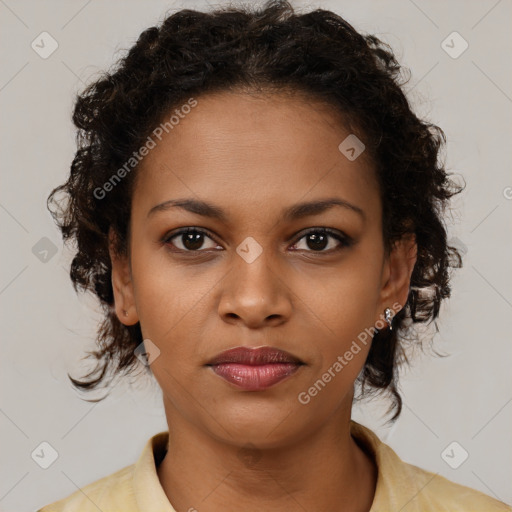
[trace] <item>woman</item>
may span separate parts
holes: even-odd
[[[400,67],[389,48],[373,36],[362,36],[338,15],[322,9],[298,16],[287,2],[277,1],[258,9],[221,9],[208,14],[185,9],[166,18],[162,25],[145,30],[114,72],[106,74],[78,97],[73,118],[81,137],[68,182],[53,191],[49,203],[57,205],[56,192],[65,192],[69,202],[52,211],[65,238],[78,244],[70,274],[75,287],[95,292],[105,310],[105,320],[98,330],[97,370],[72,383],[83,389],[95,389],[109,373],[129,372],[143,362],[161,387],[169,430],[150,438],[137,463],[88,485],[41,511],[183,511],[254,510],[367,511],[512,510],[497,500],[401,461],[373,432],[350,419],[356,387],[363,397],[380,390],[390,392],[394,421],[402,408],[396,378],[405,339],[413,337],[415,324],[436,319],[442,300],[449,296],[450,268],[460,266],[459,253],[447,244],[441,211],[458,191],[438,159],[444,132],[414,116],[400,86]]]

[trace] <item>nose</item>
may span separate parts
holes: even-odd
[[[292,309],[292,296],[290,288],[283,279],[283,273],[265,255],[265,250],[257,259],[249,263],[236,254],[230,271],[222,282],[222,289],[218,309],[219,314],[225,322],[234,324],[239,323],[254,329],[266,326],[277,326],[289,320]]]

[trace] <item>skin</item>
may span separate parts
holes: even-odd
[[[263,511],[316,510],[369,511],[373,500],[377,476],[375,462],[356,444],[349,431],[354,382],[369,352],[369,343],[305,406],[298,401],[298,394],[308,390],[366,328],[376,325],[386,307],[406,302],[417,250],[414,238],[403,238],[388,255],[384,249],[380,195],[371,161],[365,153],[351,162],[337,148],[351,132],[323,105],[298,96],[244,94],[223,92],[199,97],[197,106],[142,160],[132,201],[130,253],[126,258],[111,252],[116,313],[126,326],[140,321],[143,335],[161,351],[150,367],[162,390],[170,437],[168,452],[157,471],[163,489],[177,512],[195,508],[203,512],[232,510]],[[263,391],[244,391],[216,375],[206,363],[223,350],[239,346],[272,346],[289,352],[305,362],[294,375]],[[347,207],[334,207],[316,215],[285,221],[282,212],[298,202],[339,198],[361,209],[364,216]],[[147,215],[154,206],[178,197],[210,202],[225,211],[225,222],[174,207]],[[325,246],[317,247],[303,231],[313,227],[327,227],[350,236],[355,242],[346,247],[330,235]],[[181,235],[166,243],[161,239],[183,227],[199,227],[209,232],[194,253]],[[248,236],[256,240],[263,252],[250,264],[235,251]]]

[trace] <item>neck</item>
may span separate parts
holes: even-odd
[[[188,423],[183,424],[175,414],[170,422],[168,451],[158,469],[158,475],[162,486],[170,502],[176,510],[198,510],[205,512],[233,510],[278,512],[293,509],[322,511],[343,510],[349,512],[369,512],[374,497],[377,475],[377,470],[373,459],[363,451],[350,435],[350,409],[344,414],[302,439],[286,445],[268,448],[256,448],[249,445],[230,444],[215,439]],[[228,509],[225,504],[234,504]]]

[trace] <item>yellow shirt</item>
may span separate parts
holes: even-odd
[[[402,461],[392,449],[381,441],[371,430],[351,420],[351,435],[366,447],[373,456],[378,468],[377,485],[373,503],[370,512],[494,512],[503,511],[512,512],[512,508],[504,503],[471,488],[454,483],[445,478]],[[165,455],[169,432],[160,432],[149,439],[136,463],[87,485],[65,498],[44,507],[36,512],[127,512],[176,512],[170,503],[160,483],[156,468]]]

